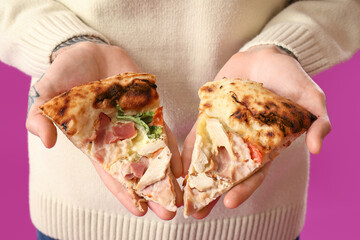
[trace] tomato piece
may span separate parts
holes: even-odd
[[[164,126],[163,113],[163,107],[159,107],[155,112],[153,117],[152,124],[154,126]]]
[[[258,163],[262,163],[262,155],[259,149],[256,145],[249,143],[248,144],[248,145],[250,152],[251,157],[254,161]]]
[[[152,153],[151,158],[153,158],[157,157],[164,148],[162,148],[164,147],[160,148],[154,152]]]

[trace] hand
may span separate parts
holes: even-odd
[[[102,44],[97,44],[89,42],[80,42],[73,45],[62,48],[57,53],[54,61],[39,81],[34,84],[31,88],[29,96],[29,111],[26,126],[29,131],[41,139],[46,148],[50,148],[55,145],[57,137],[57,132],[55,127],[52,122],[41,114],[39,108],[43,103],[75,86],[101,79],[121,73],[128,72],[141,72],[136,65],[126,53],[125,51],[118,47]],[[125,188],[118,182],[103,170],[97,163],[93,162],[95,168],[105,184],[108,188],[131,213],[138,216],[144,215],[147,210],[147,205],[143,204],[144,213],[136,208]],[[180,177],[182,170],[181,161],[177,146],[176,141],[171,132],[168,130],[170,150],[172,151],[173,157],[171,161],[171,165],[175,177]],[[157,204],[149,202],[148,205],[161,219],[172,219],[176,214],[166,210]],[[178,205],[182,205],[182,194],[178,184],[175,188],[178,198]]]
[[[268,46],[253,47],[245,52],[239,52],[232,56],[219,72],[215,78],[216,81],[224,77],[231,78],[239,78],[262,82],[264,86],[277,94],[289,99],[301,105],[318,117],[306,134],[306,144],[311,153],[315,154],[319,153],[321,148],[324,137],[331,131],[331,126],[327,112],[325,97],[324,93],[302,68],[296,59],[288,55],[274,46]],[[265,177],[269,167],[269,162],[262,169],[246,180],[232,188],[225,196],[224,201],[225,208],[236,208],[248,198],[260,185]],[[185,140],[182,155],[184,174],[185,175],[191,161],[191,156],[195,140],[195,125]],[[192,216],[199,219],[206,217],[214,206],[217,200]]]

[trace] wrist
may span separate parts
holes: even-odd
[[[285,47],[280,45],[272,44],[269,44],[265,45],[260,45],[254,46],[245,51],[246,52],[257,52],[263,50],[266,52],[271,53],[278,53],[286,55],[291,57],[298,61],[298,58],[292,51]]]
[[[107,44],[105,41],[100,38],[92,36],[88,36],[84,35],[85,36],[77,36],[69,39],[61,43],[57,46],[55,48],[50,56],[50,63],[52,63],[58,55],[67,50],[75,45],[86,42],[96,44]]]

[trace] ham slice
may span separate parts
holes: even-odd
[[[106,135],[104,140],[105,144],[110,144],[120,140],[128,139],[133,137],[137,134],[136,133],[134,122],[128,122],[126,123],[118,123],[106,132]]]
[[[131,162],[123,163],[121,169],[121,173],[125,179],[130,180],[134,178],[141,178],[145,172],[148,167],[149,163],[148,158],[146,157],[142,157],[136,162]]]
[[[103,113],[100,113],[98,120],[94,123],[95,134],[93,134],[92,138],[94,138],[94,144],[96,148],[100,148],[103,146],[107,129],[111,121],[110,117]]]
[[[116,142],[122,140],[128,139],[136,136],[136,131],[135,126],[133,122],[131,122],[112,124],[111,118],[105,114],[101,112],[98,119],[94,124],[94,131],[92,135],[87,141],[94,141],[94,148],[95,152],[94,155],[95,159],[102,163],[106,157],[107,153],[104,147],[105,144],[111,144]]]
[[[142,157],[138,162],[134,162],[130,164],[130,169],[134,176],[138,178],[141,178],[145,172],[148,167],[149,163],[148,162],[148,158],[146,157]]]

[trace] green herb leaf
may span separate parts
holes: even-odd
[[[158,126],[150,126],[149,129],[150,127],[150,132],[151,133],[147,134],[150,139],[159,138],[163,131],[162,127]]]
[[[148,135],[149,131],[150,132],[149,126],[143,121],[138,117],[130,116],[117,116],[118,121],[119,120],[128,121],[132,121],[137,124],[143,127]]]
[[[152,122],[154,114],[154,112],[150,111],[146,111],[148,112],[143,113],[140,118],[142,118],[140,119],[146,123],[146,124],[150,124]]]
[[[118,111],[118,116],[123,116],[124,114],[124,112],[119,104],[117,103],[116,107]]]
[[[143,113],[139,113],[135,115],[131,116],[124,115],[124,111],[121,108],[119,104],[116,107],[118,111],[117,119],[119,120],[126,121],[132,121],[136,124],[144,128],[145,131],[147,135],[150,139],[159,138],[162,133],[162,127],[158,126],[148,126],[152,121],[155,112],[149,111]]]

